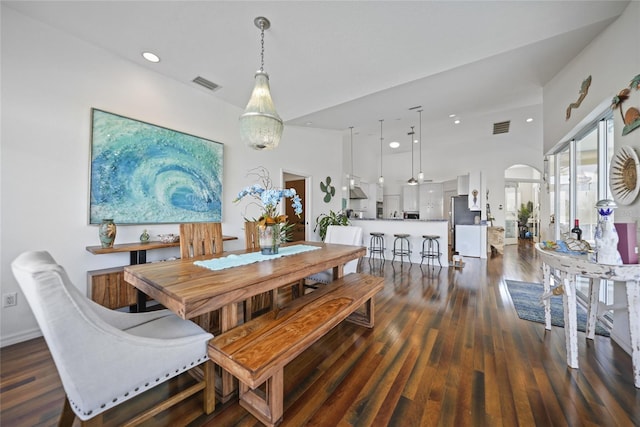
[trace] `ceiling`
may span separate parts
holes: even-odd
[[[2,1],[10,7],[148,69],[184,83],[193,90],[208,91],[192,82],[198,75],[222,86],[210,95],[244,109],[253,85],[253,73],[260,67],[260,34],[253,21],[256,16],[266,16],[272,24],[265,34],[265,70],[269,73],[274,104],[286,124],[344,131],[354,125],[354,134],[380,144],[380,119],[384,119],[385,150],[388,141],[397,140],[403,144],[399,150],[408,149],[407,133],[413,124],[418,132],[419,113],[409,108],[422,105],[422,126],[430,132],[449,133],[454,125],[449,115],[457,114],[467,134],[491,132],[493,121],[520,121],[541,111],[542,87],[623,12],[629,1],[241,1]],[[156,65],[140,57],[143,50],[151,50],[162,58]],[[541,126],[542,117],[534,117],[534,126]]]

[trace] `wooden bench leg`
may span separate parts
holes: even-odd
[[[248,386],[241,382],[239,383],[240,405],[248,411],[261,422],[266,425],[272,427],[281,423],[283,416],[283,369],[279,369],[271,378],[266,381],[266,395],[263,399],[255,390],[251,390]]]
[[[374,301],[372,297],[371,299],[367,300],[363,306],[363,311],[357,311],[348,316],[346,320],[355,324],[369,328],[374,328]]]
[[[223,369],[221,371],[221,385],[219,391],[219,398],[222,403],[225,403],[231,399],[234,395],[236,390],[235,379],[232,375]],[[221,329],[223,333],[230,329],[238,325],[238,312],[236,304],[231,304],[223,307],[221,310]]]

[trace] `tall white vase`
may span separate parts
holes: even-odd
[[[623,263],[620,255],[617,249],[619,238],[613,222],[613,209],[617,206],[613,206],[601,207],[597,205],[600,216],[595,232],[595,250],[597,263],[613,265],[620,265]]]

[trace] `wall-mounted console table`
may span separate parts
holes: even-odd
[[[640,388],[640,265],[636,264],[618,265],[608,265],[591,262],[584,256],[577,256],[560,253],[552,250],[545,250],[537,243],[536,250],[543,264],[544,284],[544,293],[549,292],[556,276],[564,286],[563,298],[567,365],[577,370],[578,366],[576,276],[582,276],[590,279],[590,290],[586,336],[590,339],[594,339],[600,280],[606,279],[623,283],[626,289],[632,353],[632,362],[635,387]],[[551,327],[550,305],[549,300],[545,298],[545,328],[550,331]]]
[[[144,311],[141,302],[145,301],[145,297],[138,298],[137,289],[124,280],[124,266],[91,271],[87,271],[87,279],[90,286],[90,296],[92,300],[110,309],[129,307],[131,311]],[[130,265],[134,265],[146,263],[146,251],[151,250],[181,246],[179,242],[166,243],[158,241],[116,244],[109,248],[104,248],[100,246],[87,246],[85,250],[96,255],[130,252]],[[237,237],[224,235],[222,240],[237,240]]]

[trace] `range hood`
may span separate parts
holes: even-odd
[[[355,187],[350,188],[349,194],[349,198],[352,199],[366,199],[368,198],[366,194],[364,192],[361,187],[357,186],[353,186]]]

